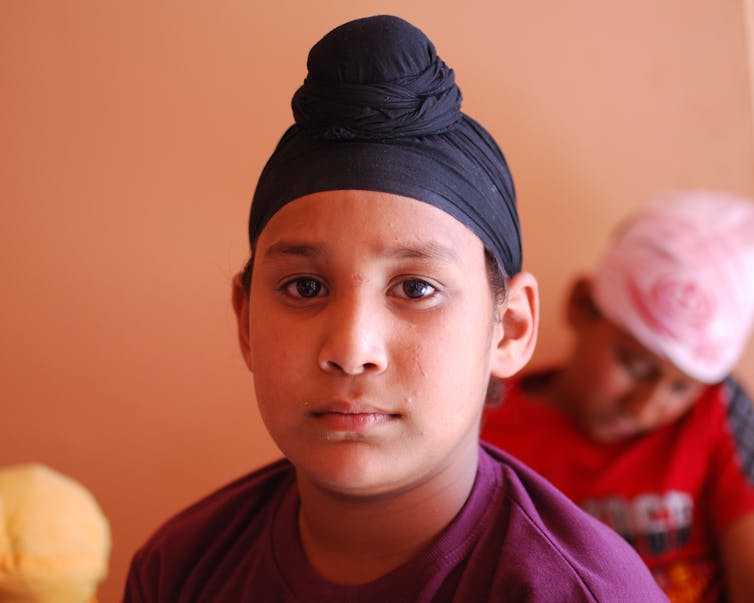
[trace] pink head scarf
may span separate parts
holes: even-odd
[[[656,198],[643,211],[623,225],[615,234],[611,244],[593,275],[593,300],[606,317],[634,336],[651,351],[668,359],[686,374],[701,382],[712,383],[720,381],[734,368],[747,342],[754,318],[754,201],[717,192],[694,191]]]

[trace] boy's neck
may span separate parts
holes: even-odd
[[[301,506],[299,513],[299,531],[304,552],[315,571],[328,580],[340,584],[362,584],[378,579],[413,558],[427,548],[463,507],[473,487],[478,461],[478,444],[474,449],[460,453],[456,462],[428,480],[401,492],[372,497],[343,496],[322,488],[299,475]]]

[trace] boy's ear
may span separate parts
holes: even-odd
[[[567,299],[566,313],[567,323],[575,330],[579,330],[588,326],[600,317],[600,313],[592,298],[592,283],[587,277],[580,277],[574,281]]]
[[[493,354],[491,374],[495,377],[502,378],[510,377],[524,367],[531,357],[537,340],[539,313],[539,300],[538,285],[534,276],[527,272],[520,272],[509,280],[507,298],[498,309],[500,321],[496,328],[497,346]]]
[[[245,288],[242,282],[241,272],[233,278],[232,285],[232,302],[237,322],[237,327],[240,349],[245,362],[250,371],[253,370],[252,365],[251,351],[249,331],[249,293]]]

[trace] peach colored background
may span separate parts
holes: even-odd
[[[516,179],[525,238],[526,267],[539,276],[544,299],[541,342],[534,363],[548,363],[562,356],[568,337],[560,321],[559,299],[574,271],[587,268],[605,239],[607,229],[655,190],[706,185],[754,196],[754,129],[752,125],[752,6],[750,0],[638,0],[628,3],[582,0],[554,3],[501,1],[429,2],[423,0],[296,2],[166,0],[143,2],[4,0],[0,4],[0,376],[0,465],[29,460],[43,461],[81,481],[94,492],[112,523],[114,542],[110,576],[101,589],[101,602],[118,601],[131,553],[166,516],[210,490],[277,455],[257,416],[248,374],[237,354],[228,283],[246,256],[245,226],[250,196],[264,161],[290,120],[289,97],[304,77],[306,51],[330,28],[352,18],[385,11],[405,16],[427,32],[456,74],[465,96],[464,109],[493,131],[507,155]],[[750,350],[742,365],[751,374],[754,356]]]

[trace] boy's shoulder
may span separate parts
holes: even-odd
[[[258,526],[256,531],[260,533],[267,529],[272,517],[280,502],[295,485],[295,471],[287,460],[281,459],[245,475],[227,484],[187,507],[163,523],[135,554],[131,568],[139,567],[144,571],[157,573],[164,579],[170,580],[170,575],[181,577],[183,569],[187,571],[199,559],[206,559],[213,549],[221,555],[221,549],[226,545],[232,547],[239,532],[247,530],[252,522]],[[170,559],[170,573],[160,566],[160,559]]]
[[[517,542],[516,549],[504,546],[501,551],[500,568],[517,567],[517,571],[527,573],[522,579],[536,585],[545,601],[561,592],[567,578],[573,585],[573,591],[593,596],[595,600],[621,601],[626,600],[659,601],[666,600],[645,565],[628,543],[616,533],[583,511],[540,475],[510,455],[488,444],[482,444],[486,455],[498,467],[502,480],[505,500],[500,508],[507,509],[505,531]]]
[[[169,519],[156,531],[150,541],[162,541],[173,533],[188,533],[187,528],[194,526],[200,531],[211,530],[214,523],[225,524],[228,517],[237,517],[241,513],[247,516],[257,515],[262,508],[268,506],[271,498],[284,491],[295,482],[295,473],[290,463],[283,458],[240,477],[198,500]]]

